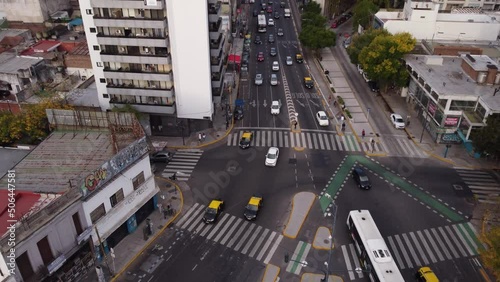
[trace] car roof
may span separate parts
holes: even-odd
[[[312,80],[311,77],[304,77],[304,80],[309,81],[307,80]]]
[[[278,148],[276,147],[270,147],[268,151],[268,153],[276,153],[278,150]]]
[[[365,173],[363,169],[359,167],[355,167],[354,169],[358,174],[365,175]]]
[[[212,200],[210,204],[209,203],[209,208],[217,209],[223,202],[219,200]]]
[[[402,118],[402,116],[398,114],[394,113],[392,115],[396,118]]]
[[[242,138],[250,138],[252,136],[252,132],[245,132],[242,134]]]
[[[274,77],[278,78],[277,77],[277,75],[273,73],[274,74],[271,74],[272,79]]]
[[[262,199],[263,198],[252,196],[250,199],[248,204],[258,206],[259,204]]]
[[[321,115],[325,115],[326,117],[326,113],[323,111],[318,111],[318,114]]]

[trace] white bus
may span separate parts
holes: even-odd
[[[362,265],[363,269],[370,271],[368,274],[372,282],[376,281],[385,282],[405,282],[394,260],[369,211],[367,210],[353,210],[355,211],[350,211],[347,220],[347,227],[354,242],[359,259]]]
[[[263,33],[267,32],[266,31],[266,16],[262,14],[258,15],[258,32]]]

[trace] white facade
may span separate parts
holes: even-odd
[[[410,2],[406,3],[404,9],[396,12],[380,11],[375,15],[377,22],[391,33],[409,32],[418,40],[441,40],[468,41],[496,41],[497,37],[500,33],[500,22],[494,16],[485,14],[451,13],[439,13],[440,5],[432,2]]]
[[[135,163],[135,165],[122,172],[110,183],[108,183],[104,189],[100,190],[88,200],[82,203],[86,222],[90,227],[92,224],[90,213],[103,203],[107,213],[95,223],[92,232],[92,238],[95,245],[99,245],[95,228],[97,228],[101,240],[104,240],[120,226],[157,193],[159,189],[155,184],[150,165],[148,155],[145,155],[143,159]],[[112,208],[110,198],[121,189],[123,189],[124,198]],[[134,188],[131,180],[134,178],[143,171],[145,181],[134,190]]]
[[[208,25],[204,24],[194,24],[194,20],[199,23],[208,23],[208,12],[207,0],[194,0],[190,1],[180,0],[168,0],[166,4],[169,22],[169,33],[172,55],[172,66],[174,73],[174,82],[176,93],[177,116],[181,118],[194,118],[196,119],[211,118],[213,112],[211,74],[209,35]],[[179,11],[189,11],[189,17],[184,13],[179,13]]]

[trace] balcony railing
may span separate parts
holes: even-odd
[[[222,39],[223,37],[221,33],[219,37],[217,40],[218,41],[211,41],[210,44],[210,48],[213,49],[218,49],[220,46],[221,41],[222,43]]]
[[[158,90],[173,91],[173,87],[169,88],[163,88],[155,86],[143,87],[137,85],[131,84],[124,84],[126,83],[120,84],[115,84],[109,83],[105,86],[111,88],[134,89],[149,90],[153,89],[156,90]]]
[[[219,31],[220,25],[221,27],[222,19],[220,19],[216,22],[218,23],[210,24],[209,25],[209,31],[211,32],[215,32]]]
[[[165,39],[168,37],[166,36],[160,36],[152,34],[143,34],[145,35],[139,34],[132,34],[132,33],[126,36],[127,35],[121,34],[109,34],[107,35],[102,33],[98,33],[97,36],[98,37],[118,38],[136,38],[155,39]]]
[[[139,56],[158,57],[168,57],[169,55],[168,50],[163,52],[164,51],[155,51],[155,54],[149,53],[131,52],[123,53],[115,51],[108,51],[104,50],[100,52],[103,55],[110,55],[129,56]]]
[[[155,68],[151,68],[135,69],[130,69],[126,67],[126,68],[121,67],[117,69],[112,69],[108,67],[106,67],[105,66],[104,71],[111,72],[120,72],[139,73],[147,73],[164,74],[168,74],[172,72],[172,70],[164,71],[160,71]]]
[[[104,16],[96,14],[92,17],[95,19],[103,19],[122,20],[137,20],[156,21],[161,21],[166,20],[166,17],[159,17],[151,18],[139,16],[132,17],[128,17],[120,16],[122,17],[114,16]]]
[[[139,103],[135,101],[131,100],[120,100],[116,98],[111,98],[110,101],[110,103],[115,104],[119,104],[124,105],[128,104],[133,105],[154,106],[166,106],[170,107],[175,106],[175,101],[173,98],[171,103],[163,103],[159,102],[157,103],[153,102],[149,103]]]
[[[219,1],[218,3],[214,5],[215,4],[210,4],[208,11],[209,14],[217,14],[219,11],[221,7],[221,5]]]

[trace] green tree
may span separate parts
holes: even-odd
[[[496,277],[500,279],[500,227],[497,226],[492,228],[482,236],[482,240],[487,246],[487,248],[481,248],[480,253],[481,257],[484,264]]]
[[[359,60],[358,60],[360,52],[366,47],[370,45],[373,40],[378,36],[382,36],[389,35],[388,31],[384,29],[368,29],[365,33],[356,35],[352,38],[352,42],[347,49],[347,52],[350,58],[351,63],[355,64],[359,64]]]
[[[9,145],[20,139],[22,136],[22,128],[23,128],[21,116],[19,115],[15,115],[10,112],[0,112],[0,145]]]
[[[414,48],[416,41],[409,33],[399,33],[394,35],[382,35],[378,36],[366,47],[361,50],[358,59],[363,68],[364,71],[369,78],[378,82],[386,88],[389,84],[394,83],[398,86],[405,86],[408,76],[403,64],[403,56],[408,53]]]
[[[321,14],[321,7],[318,3],[314,1],[310,1],[309,3],[304,6],[303,7],[303,13],[308,13]]]
[[[353,9],[353,28],[356,29],[360,24],[366,31],[371,26],[371,22],[375,14],[378,12],[379,8],[372,0],[362,0],[357,3]]]
[[[313,50],[316,51],[323,48],[335,45],[336,36],[335,33],[330,30],[325,29],[324,27],[319,27],[310,25],[306,25],[302,30],[299,35],[299,39],[304,46]]]
[[[48,98],[43,100],[37,104],[33,104],[25,105],[22,113],[23,135],[31,142],[36,142],[36,141],[46,137],[50,131],[49,124],[46,113],[46,109],[72,109],[72,106],[66,104],[63,100],[59,99],[52,98]]]
[[[471,138],[475,150],[484,154],[489,154],[496,158],[500,158],[500,114],[494,114],[488,116],[486,120],[487,125],[476,130],[472,131]]]
[[[309,12],[302,14],[302,21],[301,19],[302,24],[302,28],[304,28],[307,26],[325,27],[327,21],[325,17],[319,14],[310,12]]]

